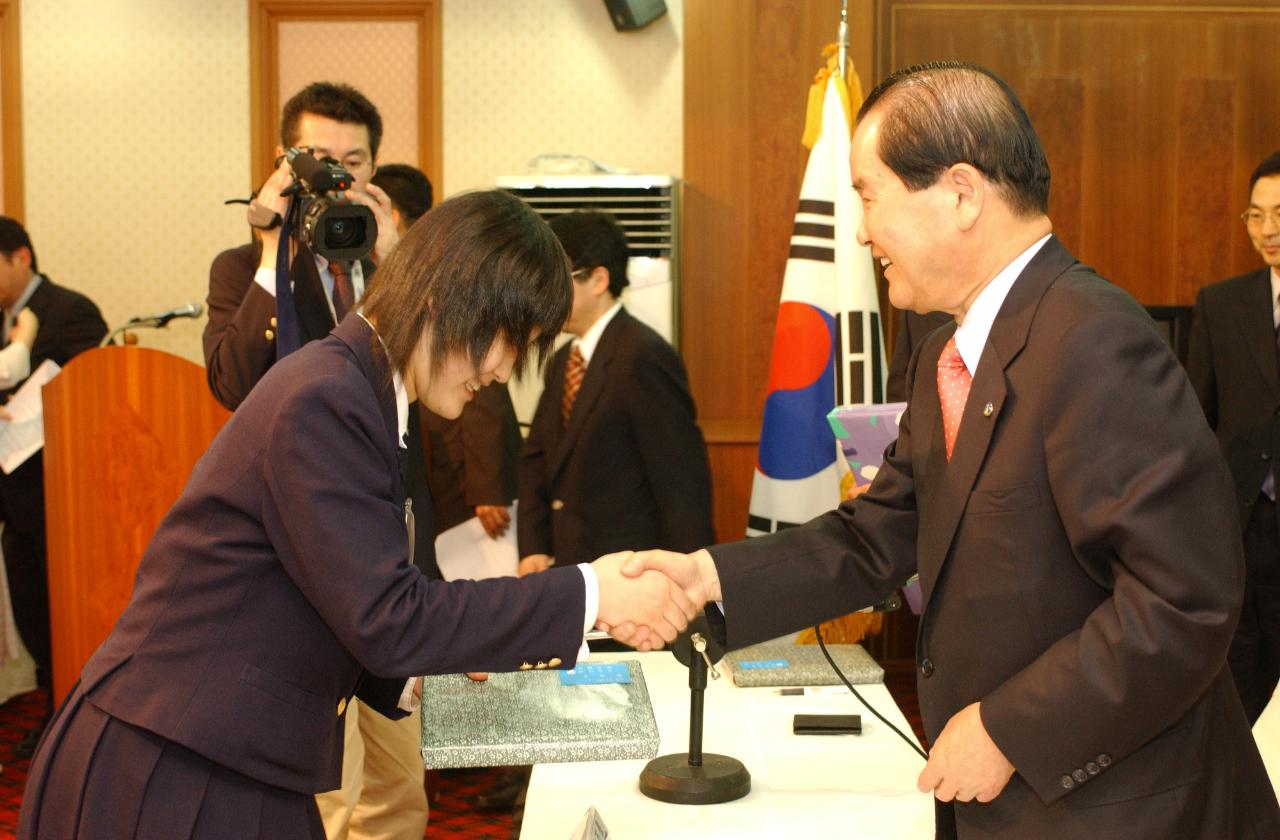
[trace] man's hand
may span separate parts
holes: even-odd
[[[355,203],[362,204],[370,208],[377,223],[377,238],[375,242],[372,257],[375,263],[381,263],[399,241],[399,235],[391,212],[392,202],[388,195],[378,186],[370,183],[365,185],[365,191],[350,189],[345,192],[345,197]]]
[[[531,554],[521,559],[518,568],[518,576],[523,577],[527,575],[542,572],[554,565],[554,557],[544,554]]]
[[[294,183],[294,179],[290,165],[287,159],[282,158],[281,163],[259,190],[256,196],[256,201],[270,210],[283,216],[288,209],[288,199],[280,194]],[[260,268],[275,269],[280,233],[280,227],[269,229],[256,229],[261,238],[262,250],[259,264]]]
[[[659,572],[638,570],[631,576],[622,575],[623,564],[632,558],[634,552],[619,552],[599,558],[591,564],[599,579],[600,599],[597,625],[609,629],[620,626],[634,627],[629,643],[641,651],[659,649],[665,643],[672,642],[696,615],[698,609],[679,584]]]
[[[932,791],[938,800],[987,803],[995,799],[1007,784],[1015,769],[987,733],[980,716],[980,703],[973,703],[961,710],[949,720],[933,746],[926,766],[918,778],[917,787],[922,792]]]
[[[33,347],[39,327],[39,319],[29,308],[25,307],[17,314],[11,336],[12,341],[20,341],[27,345],[28,349]]]
[[[661,550],[637,551],[623,566],[622,573],[631,578],[647,570],[658,571],[670,578],[683,588],[688,598],[700,609],[708,602],[722,600],[717,570],[709,553],[704,549],[688,554]]]
[[[503,536],[509,527],[511,519],[507,507],[496,505],[476,505],[475,513],[486,533],[491,539],[497,539]]]

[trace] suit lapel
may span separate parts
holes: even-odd
[[[992,326],[964,410],[951,461],[946,462],[941,425],[941,414],[936,393],[927,402],[935,434],[927,459],[926,476],[919,505],[920,531],[917,556],[925,604],[937,587],[976,478],[988,456],[994,432],[1007,397],[1006,370],[1024,347],[1038,304],[1055,280],[1076,261],[1055,237],[1046,242],[1012,286]],[[938,346],[926,372],[936,381],[937,355],[949,334],[930,343]]]
[[[1248,292],[1235,300],[1237,322],[1245,341],[1264,381],[1270,390],[1273,400],[1280,399],[1280,366],[1278,362],[1273,316],[1274,307],[1271,298],[1270,269],[1266,268],[1250,276]]]
[[[567,424],[557,447],[555,460],[552,466],[552,476],[556,475],[563,466],[590,415],[595,404],[604,390],[608,377],[608,368],[616,352],[625,323],[629,316],[622,308],[606,326],[588,364]],[[560,388],[563,389],[563,371]]]

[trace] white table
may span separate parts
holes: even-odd
[[[777,688],[736,688],[726,667],[720,664],[721,680],[709,680],[705,701],[703,752],[731,755],[744,763],[751,776],[751,792],[742,800],[711,806],[674,805],[652,800],[639,793],[638,779],[646,760],[536,765],[533,770],[520,835],[523,840],[567,840],[589,807],[595,806],[609,830],[611,840],[638,838],[784,838],[839,837],[902,840],[933,837],[932,796],[917,792],[914,785],[924,761],[848,693],[781,696]],[[592,662],[639,658],[652,701],[661,741],[659,755],[687,752],[689,723],[688,671],[667,651],[647,654],[596,654]],[[791,719],[795,713],[860,713],[864,730],[857,736],[793,736]],[[884,685],[857,686],[859,692],[896,726],[912,737],[910,727]]]

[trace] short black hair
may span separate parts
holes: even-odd
[[[304,88],[287,101],[282,112],[280,135],[281,147],[286,148],[296,145],[301,117],[306,112],[338,122],[365,126],[368,131],[371,157],[376,161],[383,130],[382,120],[377,109],[370,100],[352,86],[345,84],[325,82],[315,82]]]
[[[13,218],[6,216],[0,216],[0,253],[4,254],[7,260],[12,260],[13,253],[23,246],[29,250],[31,257],[31,271],[38,272],[38,266],[36,253],[28,234],[21,224]]]
[[[1280,149],[1270,155],[1262,161],[1254,171],[1251,176],[1249,184],[1249,190],[1251,195],[1254,187],[1261,178],[1280,175]]]
[[[894,72],[872,90],[858,113],[859,123],[876,108],[885,113],[876,147],[879,157],[913,192],[932,186],[951,165],[969,163],[992,181],[1016,214],[1025,217],[1048,213],[1050,171],[1044,151],[1027,113],[1010,87],[991,70],[975,65],[950,60],[910,66]]]
[[[551,348],[570,311],[572,295],[568,258],[545,222],[524,202],[507,192],[492,190],[459,194],[441,203],[410,228],[372,278],[362,300],[364,312],[374,321],[393,368],[403,371],[424,332],[429,334],[431,360],[437,368],[453,353],[464,353],[477,369],[497,338],[502,336],[516,353],[515,371],[523,370],[531,350],[540,361]]]
[[[410,226],[430,209],[433,203],[433,187],[426,175],[418,169],[406,164],[386,164],[379,167],[370,182],[385,191],[395,207],[404,218],[406,228]]]
[[[578,211],[555,217],[549,223],[567,253],[574,270],[591,269],[602,266],[609,271],[609,292],[616,299],[630,283],[627,274],[629,249],[624,231],[611,215],[595,211]]]

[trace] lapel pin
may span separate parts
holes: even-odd
[[[993,414],[994,408],[993,403],[987,402],[984,407],[983,412],[984,417],[989,417]]]

